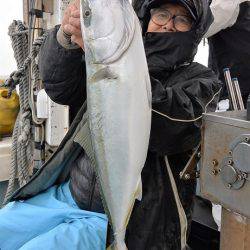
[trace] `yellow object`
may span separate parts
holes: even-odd
[[[0,135],[7,135],[12,133],[14,127],[15,121],[19,111],[19,97],[15,91],[13,91],[11,96],[9,97],[11,98],[7,98],[8,93],[8,89],[4,88],[0,88]]]

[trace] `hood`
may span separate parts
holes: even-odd
[[[168,70],[173,69],[181,65],[192,62],[197,51],[198,45],[211,24],[213,20],[213,17],[210,9],[208,0],[193,0],[193,5],[191,0],[134,0],[132,4],[137,14],[141,24],[144,41],[145,49],[147,57],[149,69],[154,68],[164,69]],[[180,3],[190,10],[190,6],[192,3],[192,13],[194,13],[196,21],[194,27],[189,32],[179,32],[149,33],[146,32],[150,18],[150,9],[169,2],[169,3],[173,2]]]
[[[137,14],[142,26],[143,33],[145,33],[150,19],[150,8],[154,8],[166,3],[177,2],[178,4],[178,2],[184,5],[188,8],[189,5],[187,0],[174,0],[176,1],[170,0],[134,0],[132,4],[136,13]],[[209,7],[209,1],[207,0],[193,0],[193,3],[195,7],[196,11],[195,16],[196,14],[196,24],[194,28],[196,32],[197,37],[197,39],[198,37],[200,42],[203,36],[206,32],[211,24],[213,20],[213,17],[211,11]]]

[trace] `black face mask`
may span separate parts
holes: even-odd
[[[163,33],[154,32],[146,33],[144,37],[144,43],[148,66],[150,72],[171,71],[179,67],[188,63],[192,62],[196,52],[198,44],[195,31],[192,30],[187,32],[161,32]]]

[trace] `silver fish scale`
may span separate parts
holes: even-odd
[[[106,213],[112,225],[115,240],[113,246],[119,250],[127,249],[124,241],[127,224],[136,198],[141,197],[141,172],[145,163],[148,147],[151,124],[151,88],[145,54],[142,39],[140,25],[131,5],[125,0],[99,0],[83,0],[82,10],[83,14],[85,5],[91,10],[91,17],[81,17],[81,25],[84,39],[87,74],[87,101],[92,144],[94,151],[98,180]],[[109,27],[102,27],[100,17],[109,19],[104,22]],[[99,37],[99,34],[104,34],[107,29],[107,36]]]

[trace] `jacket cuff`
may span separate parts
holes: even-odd
[[[76,44],[71,42],[71,35],[66,34],[63,30],[61,25],[57,33],[57,40],[60,45],[66,49],[70,49],[68,50],[75,49],[79,49],[80,47]]]

